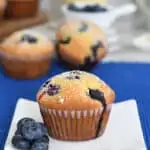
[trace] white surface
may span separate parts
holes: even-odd
[[[107,30],[112,24],[115,20],[117,18],[121,16],[129,14],[136,11],[136,6],[133,4],[129,4],[131,3],[127,4],[126,4],[118,8],[109,9],[109,11],[108,12],[100,13],[102,12],[95,13],[79,12],[75,12],[68,10],[67,4],[62,5],[61,9],[62,11],[62,12],[67,20],[72,20],[76,19],[81,20],[86,20],[91,21],[95,23],[105,30]],[[108,8],[111,8],[109,5]]]
[[[98,139],[85,142],[67,142],[59,141],[52,139],[50,139],[50,146],[49,150],[92,150],[90,149],[97,150],[146,150],[145,143],[143,139],[143,136],[139,119],[136,102],[133,100],[131,100],[126,102],[115,104],[113,106],[108,125],[107,129],[104,135]],[[20,99],[18,102],[14,116],[6,143],[5,148],[4,150],[16,150],[12,147],[11,143],[11,139],[16,129],[16,124],[18,120],[24,117],[31,117],[38,121],[42,121],[38,105],[38,104],[34,102],[23,100],[25,99]]]
[[[144,51],[146,51],[150,52],[150,33],[145,33],[140,36],[134,39],[133,44],[137,47]]]

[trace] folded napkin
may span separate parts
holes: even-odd
[[[106,131],[103,136],[94,140],[92,140],[84,142],[66,142],[60,141],[50,138],[50,150],[103,150],[146,150],[146,146],[144,140],[138,113],[136,101],[134,100],[128,100],[128,101],[116,104],[113,105],[112,111],[110,117],[110,118]],[[9,133],[5,146],[5,150],[16,150],[12,147],[11,143],[11,139],[16,129],[16,124],[18,120],[24,117],[31,117],[38,121],[42,121],[42,120],[37,103],[29,101],[24,99],[20,99],[18,102]]]

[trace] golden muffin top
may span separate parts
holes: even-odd
[[[115,94],[114,92],[106,83],[96,76],[92,74],[85,72],[76,70],[68,72],[62,73],[51,78],[44,83],[41,87],[37,95],[38,104],[39,103],[45,107],[52,109],[69,110],[85,110],[94,109],[102,107],[107,104],[111,104],[114,100],[115,98]]]
[[[47,38],[40,34],[32,31],[19,31],[14,33],[4,40],[0,46],[0,53],[3,53],[4,55],[11,56],[15,56],[19,58],[35,59],[40,58],[47,57],[51,56],[54,50],[54,47],[51,41],[50,42]]]
[[[84,21],[80,21],[74,20],[76,21],[69,21],[63,24],[59,29],[57,33],[57,40],[59,48],[59,54],[62,56],[60,57],[67,56],[69,57],[71,62],[74,63],[84,64],[85,58],[86,58],[90,57],[91,61],[95,61],[95,60],[99,61],[100,60],[106,55],[108,47],[107,45],[107,41],[104,33],[97,25],[90,22]]]

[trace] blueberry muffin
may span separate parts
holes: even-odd
[[[92,23],[83,21],[71,21],[63,24],[59,29],[57,33],[57,47],[58,58],[67,64],[70,68],[75,69],[84,70],[88,70],[90,69],[101,60],[106,55],[108,46],[107,45],[107,41],[105,36],[102,30],[96,25]]]
[[[115,98],[115,94],[113,90],[104,82],[100,79],[94,75],[81,71],[75,70],[68,72],[57,75],[46,81],[41,87],[37,95],[37,101],[38,101],[43,119],[49,131],[51,131],[51,136],[57,139],[64,140],[71,140],[76,141],[93,139],[102,135],[106,127],[111,109],[112,104]]]
[[[53,54],[54,48],[53,44],[46,38],[39,34],[34,32],[28,31],[19,31],[21,32],[16,32],[14,33],[4,40],[0,46],[0,53],[2,56],[2,63],[7,73],[11,76],[17,78],[27,79],[39,77],[40,76],[46,74],[49,69],[51,58]]]
[[[31,17],[36,15],[39,8],[39,0],[8,0],[8,2],[6,12],[6,17],[11,18],[20,18]]]
[[[0,3],[0,21],[3,17],[6,6],[6,0],[1,0]]]

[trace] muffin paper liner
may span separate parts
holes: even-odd
[[[98,130],[99,121],[100,121],[102,116],[103,108],[96,109],[90,110],[71,110],[73,111],[67,110],[63,110],[49,109],[42,106],[40,106],[41,113],[46,126],[47,126],[51,136],[52,136],[57,139],[62,140],[73,140],[71,141],[78,140],[76,141],[87,140],[92,139],[97,137],[97,135],[100,136],[103,134],[106,127],[111,109],[112,104],[108,104],[106,108],[103,117],[103,119],[100,130],[99,128]],[[98,135],[97,133],[98,131]]]

